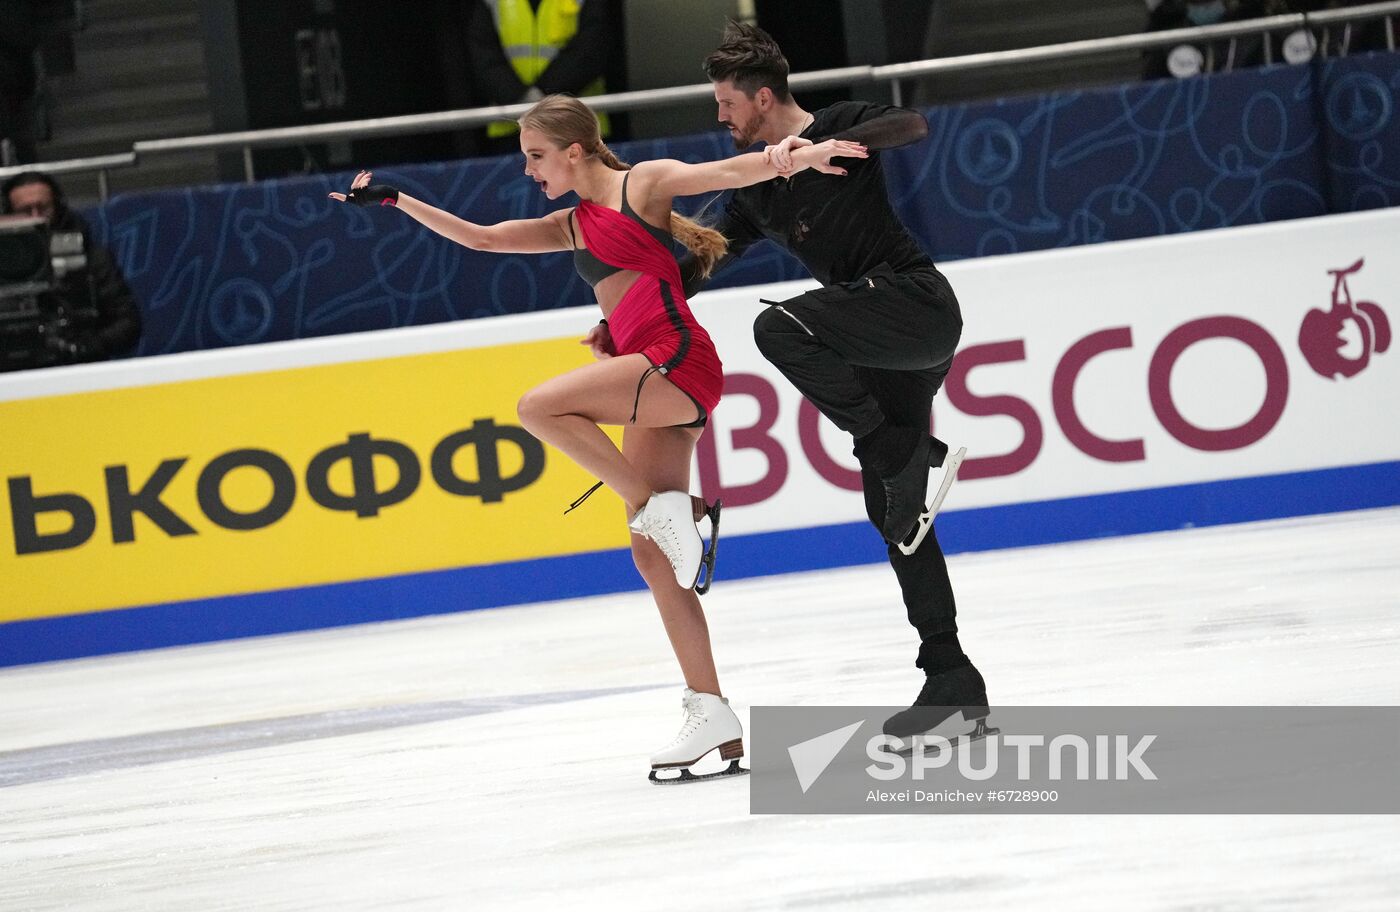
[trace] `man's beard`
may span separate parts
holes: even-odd
[[[731,134],[737,150],[742,151],[755,144],[759,140],[759,135],[766,123],[765,115],[760,113],[755,115],[748,125],[737,134]]]

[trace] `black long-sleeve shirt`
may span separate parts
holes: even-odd
[[[891,206],[878,151],[920,139],[927,134],[927,122],[915,111],[861,102],[841,102],[815,112],[813,122],[800,136],[818,142],[831,137],[863,141],[871,151],[870,158],[837,160],[849,172],[846,176],[828,175],[809,169],[786,180],[779,178],[733,191],[714,227],[730,240],[729,250],[715,271],[759,241],[768,238],[795,255],[818,281],[825,285],[858,279],[883,263],[899,272],[933,265],[931,259],[899,219]],[[681,265],[687,297],[702,287],[693,257],[686,257]]]
[[[141,329],[141,314],[132,292],[111,255],[106,249],[90,242],[87,247],[88,275],[97,311],[97,321],[80,340],[79,353],[96,360],[130,353],[138,343]]]

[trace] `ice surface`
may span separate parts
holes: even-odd
[[[862,909],[917,903],[1015,909],[1395,909],[1400,818],[1377,816],[750,816],[747,777],[664,789],[646,783],[647,755],[676,733],[682,684],[649,597],[638,593],[0,670],[0,910],[445,909],[621,908]],[[952,557],[963,645],[985,674],[992,704],[1400,704],[1400,508]],[[903,704],[919,690],[915,643],[888,566],[727,582],[720,578],[705,600],[725,691],[746,719],[749,704]]]

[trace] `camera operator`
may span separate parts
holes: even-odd
[[[84,219],[67,207],[62,189],[50,175],[32,171],[13,176],[0,187],[0,211],[15,216],[45,219],[53,270],[45,288],[25,299],[0,295],[0,371],[96,361],[132,352],[140,336],[140,309],[109,252],[91,241]]]

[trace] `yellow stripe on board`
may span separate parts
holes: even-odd
[[[0,403],[0,622],[623,547],[628,543],[621,505],[605,492],[565,518],[562,510],[595,480],[556,451],[543,447],[519,428],[514,406],[525,389],[590,359],[574,338],[321,366]],[[84,534],[85,503],[91,510],[91,535]]]

